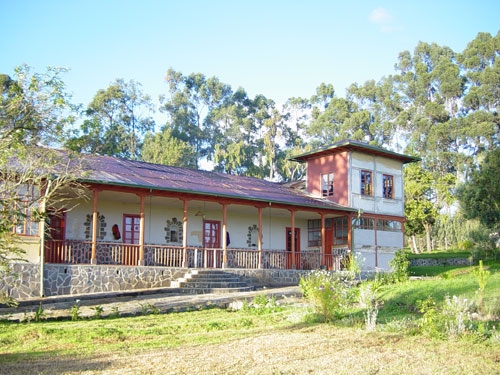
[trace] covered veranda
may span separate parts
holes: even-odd
[[[351,224],[356,212],[324,200],[305,197],[306,204],[294,202],[286,203],[277,199],[234,198],[228,195],[204,194],[194,192],[147,189],[131,186],[118,186],[89,183],[91,218],[89,225],[90,238],[80,238],[69,231],[67,227],[57,228],[51,224],[65,225],[71,212],[65,213],[63,218],[52,220],[44,242],[43,261],[47,263],[142,266],[155,266],[189,268],[201,268],[288,269],[309,270],[323,268],[333,270],[340,270],[351,243]],[[99,237],[100,217],[103,207],[114,210],[116,215],[123,215],[125,208],[129,211],[133,208],[137,218],[137,237],[131,241],[124,236],[119,240],[108,240]],[[175,212],[179,227],[177,240],[170,243],[159,243],[146,234],[161,226],[153,212]],[[325,224],[331,218],[346,218],[345,237],[343,243],[332,242],[332,234],[326,232],[332,229]],[[310,220],[319,220],[318,239],[313,247],[307,247],[307,238],[300,237],[300,229],[308,236],[306,223]],[[234,241],[235,225],[239,224],[239,237],[243,236],[242,227],[248,227],[246,247],[242,241]],[[200,242],[192,244],[193,232],[199,233]],[[127,231],[124,222],[121,231]]]

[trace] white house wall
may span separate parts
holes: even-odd
[[[402,167],[401,162],[381,157],[368,155],[354,152],[351,155],[350,197],[351,207],[362,210],[364,212],[368,212],[380,214],[402,216],[404,212],[403,190]],[[365,170],[372,171],[374,194],[371,196],[361,195],[361,170]],[[382,197],[383,193],[382,178],[385,173],[394,177],[394,199],[386,199]]]
[[[274,208],[265,208],[262,214],[262,249],[285,250],[286,238],[286,228],[291,226],[291,219],[288,211]],[[165,238],[165,229],[168,220],[172,221],[175,219],[182,224],[183,212],[182,207],[152,206],[145,203],[145,244],[167,244]],[[229,205],[227,212],[227,227],[230,237],[230,243],[229,248],[250,248],[247,242],[249,227],[258,226],[258,209],[254,209],[255,213],[251,215],[240,213],[237,205]],[[98,201],[98,212],[105,217],[106,229],[106,236],[99,241],[110,242],[114,241],[112,234],[112,225],[117,224],[123,237],[123,214],[139,215],[140,211],[139,204],[110,201]],[[66,240],[91,240],[85,236],[85,223],[88,215],[92,215],[93,203],[86,201],[81,203],[66,214]],[[188,208],[188,234],[187,238],[188,246],[202,246],[203,242],[202,231],[203,216],[195,216],[196,210]],[[307,219],[295,219],[295,227],[300,229],[300,249],[304,252],[307,248]],[[204,210],[205,220],[214,220],[222,222],[222,205],[220,210]],[[179,242],[170,244],[182,245],[182,237]]]
[[[395,252],[403,247],[403,233],[401,232],[384,231],[378,230],[375,236],[375,231],[362,229],[353,229],[353,251],[362,261],[362,268],[366,270],[372,270],[376,268],[388,270],[390,269],[389,261],[393,258]]]

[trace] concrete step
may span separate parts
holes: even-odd
[[[170,287],[187,288],[235,288],[244,287],[248,285],[244,282],[238,281],[214,280],[213,280],[188,280],[190,281],[172,282]]]
[[[227,294],[241,292],[248,292],[256,290],[253,286],[244,286],[246,287],[230,288],[180,288],[180,293],[183,294],[195,295],[196,294]]]
[[[254,286],[249,286],[244,282],[241,281],[239,276],[228,273],[221,270],[199,270],[195,269],[190,271],[182,278],[171,282],[171,287],[179,290],[183,293],[192,294],[197,294],[216,293],[220,294],[225,293],[250,291],[254,290]]]

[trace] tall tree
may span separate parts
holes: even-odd
[[[439,175],[456,172],[463,160],[460,154],[460,134],[461,134],[458,104],[464,92],[464,77],[462,76],[453,51],[449,48],[421,42],[415,48],[413,56],[407,51],[400,53],[396,68],[399,73],[395,77],[403,111],[398,117],[398,121],[401,128],[408,136],[408,142],[411,149],[421,154],[424,166]]]
[[[418,252],[418,247],[416,243],[416,236],[425,233],[427,251],[432,251],[432,246],[431,233],[432,227],[438,216],[438,211],[432,197],[433,193],[433,178],[431,174],[425,170],[416,162],[405,167],[404,172],[405,190],[405,208],[404,212],[407,220],[405,226],[405,232],[411,239],[411,247],[413,251]]]
[[[160,111],[168,115],[168,120],[167,124],[172,130],[172,135],[177,138],[189,143],[194,148],[198,162],[203,158],[208,157],[209,159],[214,152],[214,145],[212,137],[213,130],[206,123],[206,118],[210,112],[223,104],[232,93],[231,87],[221,82],[215,77],[206,78],[202,73],[193,73],[186,77],[182,73],[169,69],[166,75],[165,80],[168,86],[168,96],[163,94],[160,98]]]
[[[68,148],[79,151],[137,159],[140,154],[141,142],[145,133],[153,130],[155,125],[151,115],[155,109],[150,97],[142,92],[141,84],[132,80],[126,83],[123,79],[118,79],[105,90],[99,90],[87,108],[86,113],[87,118],[83,123],[74,136],[70,138],[66,144]]]
[[[459,189],[457,195],[460,203],[460,207],[463,214],[467,219],[479,219],[481,223],[493,230],[500,230],[500,175],[498,166],[500,165],[500,148],[487,152],[486,156],[481,164],[477,168],[472,170],[470,177]]]
[[[470,154],[477,156],[483,152],[497,148],[500,144],[499,134],[500,130],[500,30],[494,38],[488,33],[479,33],[467,46],[462,53],[458,55],[457,59],[467,78],[466,93],[463,99],[464,125],[463,139],[462,143]],[[472,168],[472,163],[467,164]]]
[[[22,66],[15,70],[15,78],[2,75],[0,79],[0,171],[0,259],[0,273],[2,277],[9,272],[10,261],[22,259],[24,252],[19,246],[20,234],[36,235],[42,233],[47,215],[47,207],[56,207],[64,202],[69,190],[77,194],[83,194],[81,186],[75,181],[85,173],[78,161],[47,147],[60,140],[73,120],[75,107],[71,103],[60,74],[65,70],[50,68],[44,73],[32,73],[30,67]],[[0,302],[5,301],[7,296],[0,296]]]
[[[171,128],[164,127],[161,132],[155,133],[148,133],[146,134],[142,148],[142,160],[153,163],[162,164],[181,167],[196,168],[197,162],[195,153],[193,147],[186,142],[173,136]]]

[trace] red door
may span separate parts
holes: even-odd
[[[324,244],[325,248],[324,250],[325,258],[325,265],[330,271],[332,268],[332,255],[333,235],[333,228],[327,228],[329,227],[325,228],[325,240]]]
[[[123,242],[127,244],[139,244],[140,224],[140,215],[133,215],[125,214],[123,218]]]
[[[45,242],[45,261],[49,263],[66,263],[69,261],[67,251],[66,253],[64,244],[65,236],[65,231],[66,213],[62,211],[53,211],[48,213],[47,228],[47,236]]]
[[[221,267],[222,265],[221,235],[221,225],[220,221],[204,220],[203,223],[203,244],[206,260],[205,258],[205,263],[207,267]]]

